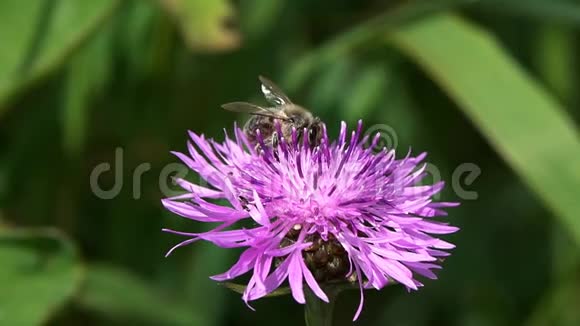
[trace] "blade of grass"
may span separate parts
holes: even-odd
[[[388,35],[388,40],[423,68],[459,105],[462,110],[495,148],[545,204],[549,207],[574,236],[576,243],[580,245],[580,228],[578,190],[580,186],[580,141],[576,127],[553,98],[528,75],[517,64],[488,33],[457,17],[450,15],[436,15],[408,25]]]
[[[344,99],[341,99],[341,107],[343,114],[341,118],[347,121],[356,121],[362,117],[368,116],[372,111],[381,106],[380,102],[383,98],[383,95],[388,86],[389,81],[387,75],[390,67],[383,65],[370,65],[362,68],[359,76],[351,83],[352,87],[346,92],[341,94],[346,94]]]
[[[111,66],[112,54],[111,50],[112,44],[112,29],[107,29],[91,39],[89,43],[74,55],[67,68],[66,85],[63,101],[61,117],[61,122],[63,130],[63,146],[68,155],[73,158],[77,158],[81,151],[88,133],[87,126],[88,117],[92,99],[100,93],[105,83],[109,78]]]
[[[575,80],[575,54],[574,43],[575,35],[571,29],[564,28],[552,25],[545,25],[538,31],[534,56],[535,62],[541,77],[551,90],[566,104],[570,104],[573,99],[574,90],[573,87]]]
[[[0,116],[8,106],[7,102],[30,84],[46,76],[56,69],[110,18],[121,2],[120,0],[86,1],[65,0],[59,1],[51,1],[51,6],[46,6],[42,0],[31,0],[24,3],[18,0],[1,0],[0,5],[0,39],[3,45],[0,51]],[[41,23],[35,25],[39,19]]]
[[[544,22],[548,21],[559,25],[580,26],[580,5],[569,1],[545,0],[512,0],[508,1],[502,0],[483,0],[476,3],[476,9],[498,15],[508,15],[514,17],[528,18]]]
[[[559,284],[550,289],[544,298],[542,298],[530,317],[525,324],[529,326],[559,325],[565,326],[570,325],[578,325],[580,322],[580,313],[577,308],[580,301],[580,280],[578,276],[580,270],[576,267],[571,274],[563,276],[559,279]]]
[[[575,37],[571,29],[550,24],[546,24],[538,32],[536,44],[537,49],[534,53],[535,62],[543,81],[562,102],[568,105],[573,103],[575,79],[574,67],[575,59],[574,39]],[[574,266],[578,264],[578,250],[573,248],[574,241],[566,232],[562,225],[553,225],[553,258],[552,263],[554,279],[559,279],[567,274]]]
[[[304,84],[307,78],[314,72],[316,68],[332,62],[337,58],[345,55],[350,51],[367,43],[380,36],[379,33],[398,26],[407,22],[412,21],[431,14],[474,3],[474,0],[441,0],[419,1],[411,1],[394,9],[367,21],[349,30],[339,34],[336,38],[331,40],[315,51],[312,51],[297,60],[288,70],[283,83],[289,91],[295,91],[299,86]]]

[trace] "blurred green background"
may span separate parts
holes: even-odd
[[[200,0],[0,0],[0,325],[303,325],[303,309],[288,296],[257,301],[253,313],[241,302],[240,295],[217,285],[207,277],[226,270],[238,253],[200,243],[182,248],[166,259],[162,256],[181,238],[160,232],[162,226],[196,232],[208,227],[168,214],[160,205],[164,166],[178,161],[168,151],[185,149],[187,129],[222,139],[224,129],[245,118],[219,109],[222,103],[238,100],[261,102],[257,78],[260,73],[279,83],[295,101],[311,109],[335,132],[341,119],[353,124],[362,117],[367,127],[382,123],[395,130],[401,157],[412,146],[415,153],[426,151],[445,181],[456,180],[462,188],[477,192],[477,199],[462,199],[449,183],[443,199],[462,201],[462,207],[450,210],[449,221],[462,231],[445,238],[458,245],[435,281],[430,281],[418,292],[408,293],[398,285],[366,293],[366,307],[357,325],[580,325],[580,251],[580,136],[579,55],[580,1],[532,0],[370,0],[366,1]],[[349,325],[358,303],[358,291],[341,294],[336,311],[336,325]],[[101,174],[97,184],[106,191],[121,183],[120,193],[103,200],[91,192],[90,173],[101,163],[109,163],[112,170]],[[462,163],[474,163],[482,172],[475,180],[453,174]],[[151,165],[137,185],[133,174],[143,162]]]

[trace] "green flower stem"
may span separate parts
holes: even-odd
[[[328,287],[324,289],[329,299],[329,304],[321,300],[307,287],[305,287],[305,295],[306,299],[305,310],[305,318],[306,326],[331,326],[332,324],[333,310],[337,295],[338,295],[339,289],[332,287]]]

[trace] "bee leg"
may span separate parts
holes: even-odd
[[[273,155],[276,160],[279,160],[278,151],[279,140],[279,136],[277,132],[275,130],[272,134],[271,139],[272,147],[272,151]]]
[[[271,137],[272,147],[277,148],[279,144],[279,137],[277,131],[274,131]]]

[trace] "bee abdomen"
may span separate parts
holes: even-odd
[[[275,130],[273,119],[269,117],[259,116],[252,116],[246,123],[244,127],[244,132],[247,137],[249,142],[255,145],[258,144],[257,134],[256,131],[259,130],[261,135],[264,140],[268,140],[271,136]]]

